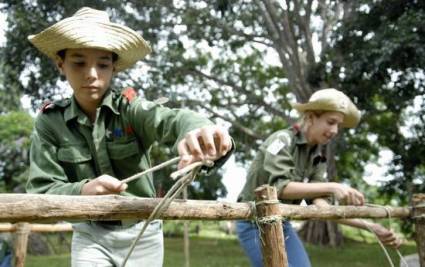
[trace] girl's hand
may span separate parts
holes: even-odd
[[[355,189],[345,185],[337,183],[331,183],[331,191],[334,196],[337,200],[343,204],[348,205],[363,205],[365,201],[362,193]]]
[[[379,224],[373,224],[369,226],[384,245],[389,246],[395,248],[399,248],[402,243],[402,240],[396,236],[396,235],[393,231],[386,228]]]

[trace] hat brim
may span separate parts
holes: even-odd
[[[340,112],[345,115],[343,121],[341,124],[342,127],[347,128],[355,128],[358,124],[360,120],[361,116],[360,112],[350,100],[349,105],[348,103],[348,108],[343,110],[332,103],[328,103],[320,101],[312,101],[304,104],[300,103],[291,103],[291,106],[299,112],[302,113],[309,111],[329,111]]]
[[[118,58],[115,64],[116,71],[121,71],[134,65],[138,60],[142,59],[152,51],[149,44],[143,39],[141,35],[129,28],[118,24],[109,22],[89,21],[79,18],[73,17],[69,17],[51,26],[38,34],[29,36],[29,41],[42,52],[54,60],[57,58],[57,52],[66,49],[94,48],[113,52],[117,54]]]

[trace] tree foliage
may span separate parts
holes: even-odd
[[[332,67],[325,70],[326,66],[320,66],[321,80],[334,80],[338,87],[343,88],[352,95],[356,96],[360,108],[365,111],[362,122],[355,135],[350,138],[350,150],[359,152],[351,152],[345,155],[345,165],[354,164],[363,156],[362,148],[373,149],[376,153],[379,148],[389,149],[394,155],[392,162],[388,167],[389,173],[393,178],[382,187],[380,191],[390,198],[400,199],[400,204],[408,204],[412,193],[424,192],[424,160],[422,156],[425,151],[424,135],[425,119],[425,81],[423,69],[425,62],[425,37],[422,25],[425,18],[425,4],[421,1],[392,1],[362,1],[358,9],[354,11],[350,19],[346,21],[334,35],[335,44],[327,53],[327,60],[332,63]],[[359,149],[351,149],[353,146]]]
[[[26,112],[12,112],[0,116],[0,191],[4,191],[21,190],[16,188],[21,185],[26,181],[25,172],[28,166],[29,138],[33,124],[33,119]]]
[[[115,86],[133,86],[149,99],[165,96],[170,99],[169,107],[186,107],[200,111],[219,121],[226,121],[232,125],[231,132],[237,144],[237,159],[244,160],[252,158],[258,145],[265,136],[278,129],[288,126],[295,118],[288,104],[293,101],[306,101],[312,92],[319,88],[334,86],[348,93],[364,112],[363,123],[355,130],[347,131],[335,146],[337,151],[338,178],[366,188],[361,178],[365,164],[377,158],[380,150],[387,147],[395,156],[390,168],[394,177],[383,190],[390,196],[398,196],[405,204],[410,193],[422,190],[424,169],[421,157],[423,153],[423,89],[423,38],[423,4],[419,1],[333,1],[329,0],[277,1],[270,0],[162,1],[93,1],[2,1],[8,14],[7,44],[3,50],[4,82],[12,94],[7,97],[19,97],[23,92],[31,96],[35,108],[44,99],[63,93],[59,77],[52,63],[25,40],[28,35],[36,33],[57,21],[74,13],[79,7],[86,6],[109,10],[113,20],[125,24],[138,31],[151,43],[154,52],[133,70],[118,74]],[[415,101],[419,107],[413,111],[409,108]],[[408,136],[399,130],[407,127]]]

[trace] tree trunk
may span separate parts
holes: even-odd
[[[343,245],[343,234],[339,231],[337,223],[332,221],[319,221],[313,220],[311,221],[306,221],[302,228],[299,232],[300,238],[305,242],[315,245],[337,247]]]

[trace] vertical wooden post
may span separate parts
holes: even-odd
[[[28,237],[31,229],[29,223],[17,223],[16,226],[14,250],[14,257],[15,267],[23,267],[25,263],[25,261],[27,250]]]
[[[420,265],[421,267],[425,267],[425,194],[415,194],[413,197],[412,201],[413,207],[413,215],[415,226],[416,237],[416,241],[419,258]]]
[[[256,207],[258,222],[260,234],[264,267],[288,267],[287,255],[285,248],[283,230],[282,221],[278,218],[279,212],[277,205],[278,201],[275,187],[264,185],[255,190],[256,200]],[[279,219],[274,220],[272,216],[275,216]],[[272,220],[263,220],[270,218]]]
[[[190,267],[190,250],[189,231],[189,221],[185,220],[184,223],[184,247],[185,263],[185,267]],[[183,199],[186,200],[187,200],[188,196],[187,187],[185,187],[183,191]]]

